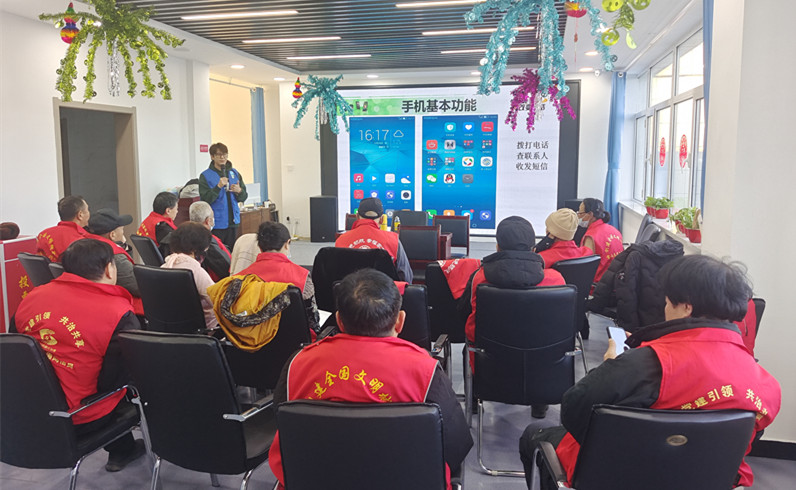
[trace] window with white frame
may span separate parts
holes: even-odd
[[[700,30],[680,44],[639,77],[646,85],[646,103],[643,109],[635,114],[633,199],[641,202],[647,197],[667,197],[673,200],[676,208],[700,206],[704,138],[703,53],[702,30]]]

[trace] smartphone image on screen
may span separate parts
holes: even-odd
[[[415,128],[414,117],[350,117],[350,152],[351,214],[357,209],[361,200],[368,197],[377,197],[382,201],[384,209],[414,209],[414,199],[413,195],[415,164]],[[433,167],[440,165],[432,158],[426,165]],[[436,147],[437,142],[430,145]]]
[[[626,331],[619,327],[609,326],[607,329],[609,338],[614,340],[616,345],[616,351],[615,353],[617,357],[625,351],[631,349],[626,345],[625,341],[627,337]]]
[[[470,215],[470,228],[495,229],[497,146],[497,114],[483,115],[468,115],[442,115],[426,116],[422,117],[423,181],[422,208],[431,214]]]

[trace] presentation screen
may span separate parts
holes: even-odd
[[[530,220],[541,234],[544,220],[557,206],[559,142],[559,122],[552,106],[547,103],[530,134],[525,128],[527,108],[519,112],[516,132],[504,122],[510,105],[512,86],[504,87],[501,93],[488,96],[475,95],[475,86],[383,89],[340,89],[340,94],[354,107],[354,115],[349,117],[350,132],[341,131],[337,138],[339,226],[344,227],[344,213],[355,213],[362,198],[379,197],[390,220],[395,210],[424,210],[430,215],[470,215],[471,234],[493,235],[499,220],[512,215],[520,215]]]

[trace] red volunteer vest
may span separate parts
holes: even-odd
[[[466,336],[470,343],[474,342],[476,310],[476,292],[478,284],[487,283],[483,269],[482,267],[475,275],[473,279],[471,291],[471,306],[472,310],[466,321],[465,330]],[[557,271],[553,269],[544,269],[544,277],[540,282],[535,285],[536,287],[547,286],[554,286],[565,285],[566,283],[562,275]],[[471,352],[471,361],[474,356]]]
[[[58,278],[31,291],[22,302],[16,314],[16,323],[18,331],[36,338],[50,360],[64,392],[70,412],[80,406],[83,399],[97,392],[98,378],[110,339],[122,316],[133,309],[130,294],[120,286],[95,283],[74,274],[64,273]],[[110,413],[124,395],[122,391],[76,414],[71,420],[76,424],[88,423]]]
[[[545,268],[549,268],[559,261],[593,255],[593,252],[589,249],[585,247],[578,247],[572,239],[567,241],[557,241],[553,243],[551,247],[538,253],[544,260]]]
[[[756,336],[757,321],[756,312],[756,307],[753,300],[751,298],[748,303],[747,312],[743,320],[734,323],[741,330],[742,339],[750,354],[754,355],[754,351]]]
[[[367,403],[424,402],[437,364],[426,351],[406,341],[393,337],[369,337],[341,334],[332,337],[328,337],[303,349],[292,361],[289,367],[287,385],[287,400],[306,399]],[[284,482],[278,436],[277,432],[269,453],[269,463],[274,474],[280,482]]]
[[[215,241],[219,247],[227,256],[231,261],[231,253],[223,243],[216,235],[212,235],[212,237]]]
[[[256,260],[253,264],[236,275],[242,275],[255,274],[262,280],[266,282],[279,282],[292,284],[298,287],[303,291],[309,272],[307,269],[295,264],[284,254],[277,252],[264,252],[257,255]]]
[[[162,222],[167,222],[172,229],[176,229],[172,219],[152,211],[144,220],[139,227],[137,234],[141,236],[145,236],[150,238],[155,242],[156,246],[160,246],[156,238],[156,225]]]
[[[37,254],[45,256],[52,262],[59,262],[61,255],[72,242],[80,239],[89,237],[88,233],[76,223],[71,221],[61,221],[54,227],[43,230],[37,237]]]
[[[609,266],[612,260],[625,249],[622,243],[622,235],[617,229],[601,220],[597,220],[590,225],[581,242],[581,247],[584,243],[586,237],[591,237],[594,241],[596,252],[601,258],[595,277],[595,282],[598,282]]]
[[[335,242],[335,247],[346,248],[373,249],[382,249],[388,252],[395,262],[396,261],[399,242],[398,234],[390,231],[380,230],[376,221],[362,218],[355,221],[351,230],[340,236]]]
[[[442,261],[438,261],[441,269],[447,281],[450,290],[454,299],[461,297],[465,290],[470,277],[481,265],[479,259],[473,259],[466,258],[462,259],[457,259]]]
[[[781,390],[778,382],[750,356],[738,334],[729,330],[713,328],[703,328],[675,332],[652,341],[640,344],[653,348],[663,368],[659,398],[650,408],[657,409],[738,409],[756,412],[755,433],[770,425],[780,409],[781,399]],[[556,450],[571,483],[580,445],[568,432]],[[753,473],[744,460],[739,469],[739,486],[750,487],[753,483]],[[750,450],[754,433],[746,453]]]

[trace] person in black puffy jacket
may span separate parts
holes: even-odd
[[[683,246],[679,241],[665,240],[657,242],[646,242],[639,244],[634,244],[615,258],[608,270],[595,288],[594,295],[587,303],[587,310],[597,313],[605,313],[605,308],[616,306],[616,324],[626,330],[632,332],[642,327],[664,321],[664,313],[665,299],[657,278],[658,271],[668,262],[683,255]]]

